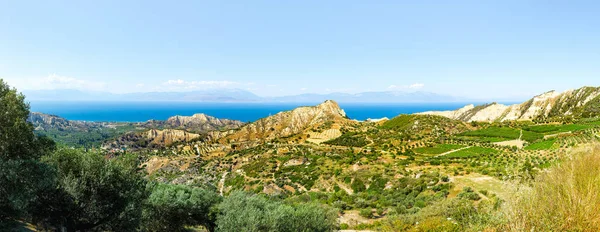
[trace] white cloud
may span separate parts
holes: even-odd
[[[71,89],[91,91],[101,91],[106,89],[106,83],[102,82],[79,79],[71,77],[56,75],[58,74],[51,74],[46,77],[38,78],[29,78],[7,79],[8,83],[20,89],[27,90],[41,90],[64,89]]]
[[[186,86],[189,88],[214,87],[223,87],[235,85],[239,85],[241,83],[230,81],[187,81],[179,79],[175,80],[169,80],[163,83],[164,85],[171,86]]]
[[[300,88],[301,91],[305,91],[308,90],[308,89],[304,87],[305,88]]]
[[[416,89],[420,89],[424,87],[425,85],[422,83],[414,83],[410,85],[392,85],[388,86],[388,89],[395,90],[399,90]]]
[[[420,83],[415,83],[411,85],[410,84],[409,88],[414,89],[419,89],[424,87],[424,84]]]

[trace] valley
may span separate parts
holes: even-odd
[[[501,212],[500,205],[512,201],[519,189],[536,179],[540,173],[569,157],[581,147],[592,146],[600,141],[600,112],[596,111],[600,103],[600,92],[598,88],[585,87],[563,93],[548,92],[523,103],[510,106],[494,104],[466,107],[455,111],[419,113],[375,121],[358,121],[349,119],[336,102],[329,100],[315,106],[300,107],[290,111],[286,111],[249,123],[215,118],[201,114],[190,117],[175,116],[165,121],[150,121],[143,123],[99,123],[62,120],[58,117],[34,113],[30,118],[39,133],[74,147],[85,147],[111,153],[116,156],[126,153],[134,153],[141,161],[149,179],[160,183],[185,185],[213,189],[221,195],[227,195],[238,190],[266,195],[292,204],[303,203],[316,203],[337,209],[342,229],[389,231],[427,229],[426,225],[458,231],[495,227],[502,228],[502,221],[494,222],[494,217]],[[464,204],[476,208],[475,214],[482,219],[474,224],[451,216],[454,204]],[[76,142],[77,137],[90,139],[90,142]],[[438,210],[449,206],[452,210]]]

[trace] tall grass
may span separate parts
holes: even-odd
[[[600,231],[600,146],[596,145],[574,153],[571,158],[552,168],[538,177],[531,187],[522,191],[508,209],[508,229],[512,231]]]

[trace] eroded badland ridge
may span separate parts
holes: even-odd
[[[520,104],[506,105],[495,103],[480,106],[468,105],[460,109],[453,111],[436,111],[424,112],[420,114],[437,115],[468,122],[475,121],[490,122],[501,121],[524,120],[531,120],[561,117],[585,117],[596,114],[600,111],[596,106],[600,100],[600,88],[596,87],[585,87],[575,90],[570,90],[560,93],[555,91],[551,91],[538,95],[527,101]]]

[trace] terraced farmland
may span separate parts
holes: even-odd
[[[530,144],[530,145],[524,148],[526,150],[547,150],[552,148],[556,141],[556,139],[547,139],[549,140],[545,140]]]
[[[464,145],[452,144],[438,144],[432,147],[424,147],[413,149],[416,153],[425,154],[435,155],[440,154],[465,147]]]
[[[502,141],[520,139],[532,142],[543,138],[543,135],[541,134],[529,131],[523,130],[507,127],[488,127],[488,128],[472,131],[464,132],[458,135],[460,136],[464,136],[468,138],[478,139],[482,141],[495,142],[500,142]]]
[[[482,147],[474,146],[476,147],[472,147],[458,151],[449,154],[443,157],[450,158],[466,158],[479,156],[485,154],[496,154],[501,152],[495,149]]]

